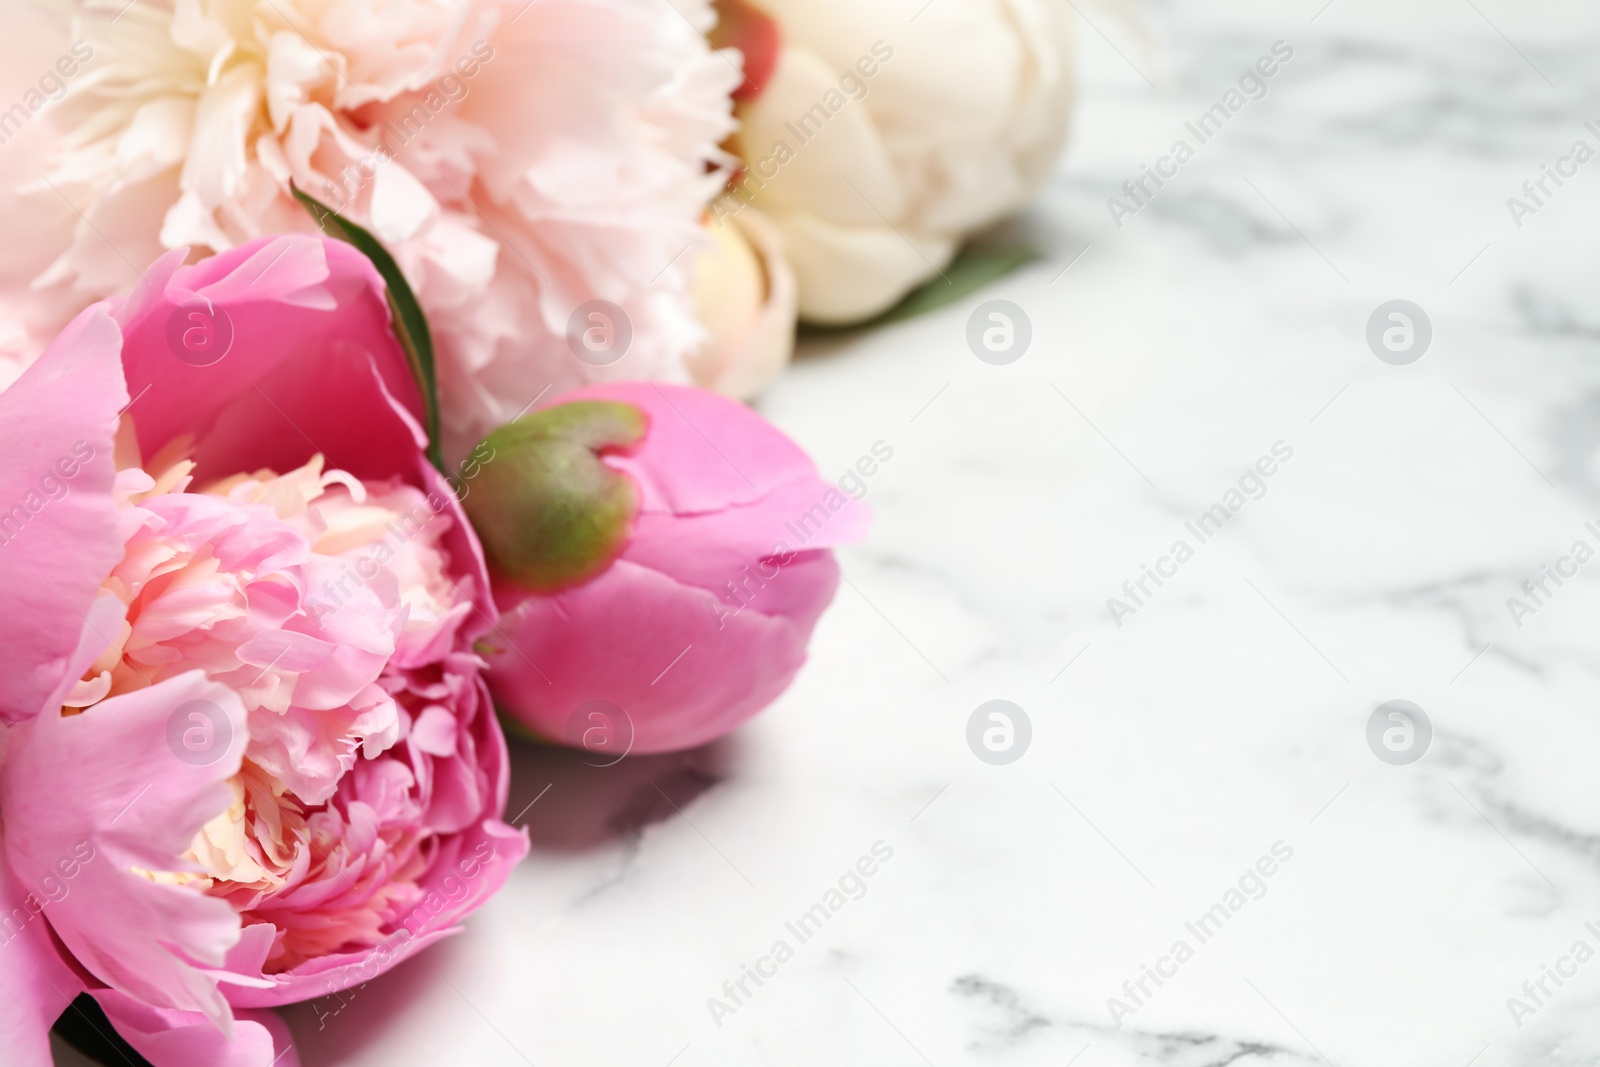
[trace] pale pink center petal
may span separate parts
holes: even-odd
[[[200,488],[192,486],[191,464],[174,454],[155,472],[131,467],[119,472],[115,495],[126,551],[102,587],[126,606],[126,624],[65,699],[66,714],[197,668],[238,694],[247,712],[249,739],[241,772],[231,780],[232,803],[195,837],[189,854],[202,873],[141,872],[153,880],[186,886],[230,901],[248,924],[268,922],[278,931],[266,965],[274,973],[328,953],[378,944],[423,895],[416,882],[429,869],[436,835],[454,815],[429,821],[433,758],[454,758],[458,744],[455,718],[439,701],[462,693],[477,661],[460,657],[458,630],[472,608],[470,582],[454,583],[441,541],[451,526],[420,490],[398,482],[364,483],[343,471],[324,471],[320,455],[286,475],[263,470]]]

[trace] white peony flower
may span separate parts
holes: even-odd
[[[1059,0],[933,0],[909,19],[906,4],[880,0],[751,0],[780,23],[782,43],[771,76],[758,96],[740,105],[737,146],[747,168],[733,189],[740,202],[761,208],[781,232],[798,279],[800,317],[821,323],[847,323],[880,313],[947,266],[965,236],[1014,211],[1037,191],[1065,142],[1073,94],[1071,9]]]

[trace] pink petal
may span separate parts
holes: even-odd
[[[127,401],[118,360],[120,333],[104,305],[82,313],[23,375],[0,395],[0,591],[0,722],[18,722],[38,713],[66,675],[67,661],[79,642],[85,615],[99,592],[102,579],[123,556],[111,494],[114,472],[112,441],[117,412]]]
[[[306,672],[320,667],[338,647],[334,644],[305,634],[281,630],[269,630],[255,635],[239,646],[236,654],[241,662],[263,668],[275,666],[287,672]]]
[[[798,555],[772,584],[772,601],[757,600],[741,610],[701,589],[681,585],[660,572],[621,559],[593,582],[550,596],[526,597],[503,613],[499,630],[482,639],[491,647],[491,688],[503,705],[517,709],[519,719],[546,737],[566,742],[570,715],[590,700],[607,700],[621,707],[634,725],[633,753],[644,754],[689,748],[721,736],[771,702],[786,688],[803,663],[810,630],[835,591],[839,570],[830,553]],[[794,620],[766,612],[780,606],[799,615]],[[615,649],[626,648],[629,656],[618,659]]]
[[[4,1062],[15,1067],[52,1067],[48,1034],[55,1021],[84,987],[82,981],[66,966],[50,937],[48,924],[37,909],[51,898],[31,895],[0,860],[0,912],[7,920],[0,932],[0,1048],[4,1048]],[[71,883],[58,877],[55,896],[71,892]],[[26,916],[19,928],[16,916]]]
[[[69,658],[61,679],[44,703],[46,708],[54,708],[65,704],[68,697],[77,687],[81,678],[110,642],[111,636],[117,634],[125,622],[126,606],[114,595],[102,592],[93,603],[84,617],[78,645]]]
[[[772,574],[772,567],[761,562],[770,558],[784,560],[861,539],[870,516],[867,507],[835,489],[791,483],[755,504],[702,514],[678,515],[642,512],[636,520],[633,537],[620,558],[660,571],[684,584],[707,590],[719,597],[729,597],[729,582],[736,588],[760,585],[751,575]]]
[[[401,929],[384,943],[362,951],[324,956],[285,973],[271,976],[272,988],[234,987],[227,990],[229,1002],[238,1007],[265,1007],[293,1003],[344,990],[368,981],[439,940],[460,931],[458,922],[499,890],[513,868],[528,852],[527,832],[515,830],[495,819],[487,819],[479,826],[443,840],[437,861],[421,886],[425,892],[422,901],[399,921]],[[235,957],[235,967],[244,962]]]
[[[13,729],[0,778],[0,805],[7,823],[6,855],[22,886],[44,896],[63,861],[91,853],[71,881],[71,892],[48,909],[52,927],[79,963],[102,981],[150,1004],[203,1013],[215,1026],[228,1026],[228,1007],[215,985],[196,965],[220,966],[239,935],[239,918],[226,902],[180,887],[155,883],[131,870],[178,871],[196,832],[231,803],[226,780],[238,771],[246,741],[245,713],[235,693],[196,671],[114,698],[67,718],[54,708]],[[231,733],[225,752],[209,764],[193,765],[169,744],[169,720],[195,700],[219,708]]]
[[[460,501],[443,476],[430,465],[424,464],[422,468],[421,487],[434,499],[443,501],[444,507],[442,513],[450,519],[451,525],[440,543],[450,558],[453,572],[462,576],[457,586],[463,594],[470,594],[473,607],[472,615],[462,624],[461,633],[468,643],[492,628],[498,618],[482,547]]]
[[[453,755],[456,747],[457,721],[455,715],[448,709],[435,705],[424,709],[412,726],[409,738],[411,745],[418,750],[431,755],[446,757]]]
[[[619,382],[589,387],[561,395],[553,404],[592,398],[619,401],[641,407],[650,417],[650,431],[643,445],[630,455],[611,457],[612,465],[633,475],[642,487],[644,508],[683,514],[716,511],[757,501],[786,484],[798,482],[821,489],[826,488],[807,454],[749,407],[708,391],[674,385],[643,382]]]
[[[155,1067],[299,1067],[300,1061],[287,1025],[272,1011],[241,1011],[236,1014],[232,1037],[225,1035],[198,1013],[152,1008],[116,990],[99,989],[92,992],[119,1034]]]
[[[415,475],[415,426],[396,416],[395,407],[419,417],[422,403],[408,364],[392,333],[383,282],[367,259],[348,244],[307,234],[260,239],[176,271],[165,286],[142,288],[117,312],[127,334],[123,360],[132,393],[151,387],[134,414],[145,455],[187,433],[198,441],[198,481],[257,469],[292,470],[320,451],[332,465],[367,479]],[[190,300],[219,331],[224,320],[231,326],[232,344],[216,362],[198,366],[179,358],[167,341],[169,321]]]

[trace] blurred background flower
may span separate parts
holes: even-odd
[[[939,275],[968,235],[1019,209],[1035,194],[1066,141],[1073,96],[1071,14],[1066,5],[1046,0],[944,0],[927,6],[890,39],[882,32],[888,0],[725,0],[719,7],[740,30],[732,35],[753,55],[746,61],[766,82],[746,91],[737,111],[741,127],[733,144],[746,167],[731,189],[736,199],[718,218],[739,217],[745,204],[763,210],[782,234],[799,286],[799,316],[806,321],[830,324],[856,323],[884,311],[917,286]],[[776,32],[748,28],[765,14],[776,24]]]
[[[20,12],[5,47],[4,98],[15,99],[74,46],[90,55],[62,85],[62,99],[9,128],[1,217],[13,239],[0,262],[1,384],[10,380],[77,307],[134,285],[139,265],[186,244],[199,256],[264,234],[313,228],[289,193],[291,182],[373,231],[397,258],[431,320],[438,344],[447,451],[457,453],[540,395],[606,377],[686,378],[682,357],[701,343],[690,279],[704,206],[725,182],[719,143],[732,129],[729,94],[741,78],[737,56],[715,54],[703,37],[715,18],[707,0],[470,0],[400,5],[365,0],[329,5],[302,0],[84,0],[53,13]],[[574,358],[566,343],[567,322],[579,304],[610,300],[629,318],[633,340],[624,360],[600,367]]]
[[[786,367],[795,347],[798,289],[793,270],[786,260],[783,239],[772,222],[756,209],[743,209],[730,224],[708,226],[712,244],[697,255],[693,285],[697,312],[708,336],[688,360],[690,374],[698,385],[740,399],[749,399]]]

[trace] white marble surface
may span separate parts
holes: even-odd
[[[571,756],[518,748],[513,804],[535,839],[534,853],[462,936],[346,998],[289,1012],[309,1067],[400,1065],[1144,1065],[1294,1064],[1432,1067],[1600,1064],[1600,960],[1589,962],[1518,1026],[1506,1004],[1600,920],[1600,561],[1590,564],[1517,629],[1505,603],[1600,518],[1600,161],[1588,165],[1518,230],[1504,202],[1600,118],[1600,19],[1577,3],[1443,0],[1289,0],[1250,4],[1158,3],[1151,51],[1085,6],[1128,60],[1086,24],[1083,104],[1072,150],[1027,226],[1049,259],[948,310],[868,336],[818,342],[761,406],[835,472],[884,439],[895,456],[870,483],[874,536],[842,554],[847,578],[796,686],[762,717],[712,749],[594,770]],[[1138,215],[1116,229],[1104,202],[1279,39],[1295,57]],[[1105,603],[1280,440],[1294,458],[1136,614],[1113,626]],[[1016,301],[1033,321],[1033,348],[1005,368],[978,362],[963,339],[969,312],[991,296]],[[1426,708],[1436,734],[1420,763],[1390,767],[1368,750],[1364,725],[1377,703],[1398,697]],[[1432,349],[1409,367],[1383,364],[1366,348],[1366,317],[1394,297],[1416,301],[1434,322]],[[1020,762],[990,767],[966,747],[967,717],[992,697],[1026,708],[1035,736]],[[784,929],[880,840],[894,856],[804,945]],[[1185,930],[1280,840],[1293,855],[1205,945]],[[715,1021],[706,1003],[782,937],[796,952],[736,1013]],[[1182,938],[1195,955],[1116,1027],[1106,1002]]]

